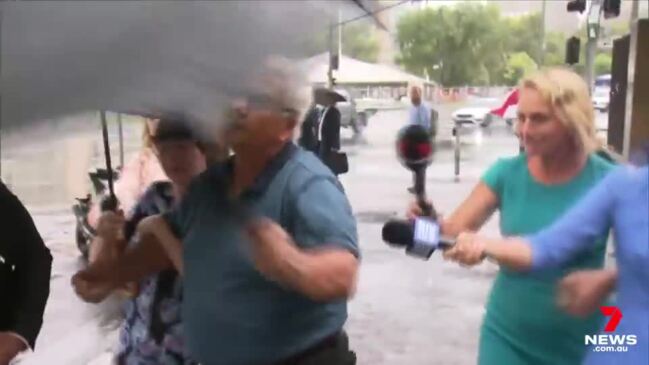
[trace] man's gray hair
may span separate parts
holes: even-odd
[[[272,56],[266,60],[259,75],[256,79],[256,88],[269,97],[277,105],[291,113],[299,124],[311,102],[312,97],[312,93],[305,74],[301,68],[294,62],[284,57],[276,56]]]

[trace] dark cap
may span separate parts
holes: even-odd
[[[202,139],[196,125],[196,123],[186,116],[181,114],[164,114],[159,117],[159,121],[154,135],[152,137],[153,141],[157,143],[162,141],[179,140],[190,140],[201,144]]]

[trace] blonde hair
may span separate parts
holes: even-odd
[[[595,117],[588,86],[581,76],[566,68],[557,67],[543,70],[523,79],[519,85],[519,89],[527,88],[535,90],[540,93],[543,99],[551,108],[554,115],[569,131],[573,137],[576,145],[583,153],[590,153],[602,148],[602,143],[596,138]]]

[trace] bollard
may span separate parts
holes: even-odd
[[[456,125],[453,129],[453,135],[455,138],[455,172],[455,181],[459,183],[460,165],[460,129],[459,131],[460,126]]]

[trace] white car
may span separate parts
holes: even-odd
[[[593,105],[594,109],[604,112],[608,110],[610,102],[610,90],[607,88],[597,88],[594,92],[592,98]]]
[[[484,127],[488,126],[492,119],[490,113],[498,103],[498,99],[486,98],[481,98],[470,101],[471,106],[459,109],[452,113],[452,118],[455,125],[462,128],[475,129],[479,127]]]

